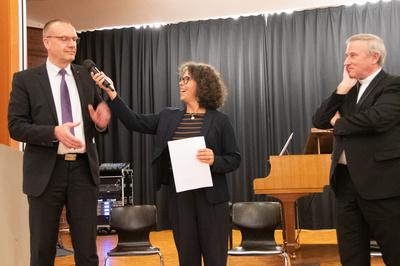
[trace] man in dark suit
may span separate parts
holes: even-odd
[[[95,131],[105,131],[110,118],[110,111],[102,99],[90,75],[83,67],[71,64],[75,57],[78,39],[74,27],[68,22],[56,19],[47,23],[43,30],[43,41],[48,53],[48,60],[43,66],[19,72],[14,74],[8,112],[8,125],[10,134],[13,139],[26,143],[23,167],[23,192],[28,195],[29,209],[29,219],[31,238],[31,265],[37,266],[54,265],[59,226],[59,220],[64,205],[66,206],[67,214],[75,256],[76,265],[99,265],[96,246],[97,222],[97,207],[99,176],[99,163],[95,139]]]
[[[313,123],[315,127],[324,129],[333,128],[334,142],[330,178],[330,183],[335,194],[337,214],[337,233],[340,257],[342,265],[370,265],[370,238],[371,232],[380,247],[385,265],[400,265],[400,260],[398,256],[400,249],[400,77],[388,75],[382,69],[386,54],[385,46],[380,38],[371,34],[361,34],[350,37],[347,41],[346,59],[344,65],[343,79],[335,91],[317,110],[313,118]]]

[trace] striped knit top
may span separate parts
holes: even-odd
[[[201,113],[193,115],[188,113],[185,113],[173,137],[173,140],[176,140],[200,136],[200,134],[202,127],[204,119],[205,113]],[[191,118],[194,117],[194,119]]]

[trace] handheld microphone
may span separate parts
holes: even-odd
[[[91,72],[95,74],[100,73],[100,71],[97,67],[95,63],[91,60],[90,59],[86,59],[83,63],[82,66],[89,72]],[[115,91],[115,88],[105,79],[104,78],[103,85],[108,88],[112,91]]]

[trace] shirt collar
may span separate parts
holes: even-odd
[[[62,70],[53,64],[47,59],[46,63],[46,67],[49,74],[50,75],[54,77],[59,74],[59,71]],[[71,64],[69,64],[65,69],[67,74],[70,75],[72,75]]]
[[[362,80],[359,80],[360,84],[362,85],[366,84],[367,85],[371,82],[382,69],[383,68],[379,68],[379,70],[374,73],[366,78]]]

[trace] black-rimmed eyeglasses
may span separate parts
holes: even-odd
[[[48,36],[45,38],[56,38],[60,40],[64,43],[69,43],[71,40],[77,44],[79,44],[80,39],[79,37],[75,37],[61,36]]]
[[[184,84],[187,84],[191,78],[188,76],[184,76],[186,77],[182,77],[179,79],[181,83],[182,80]]]

